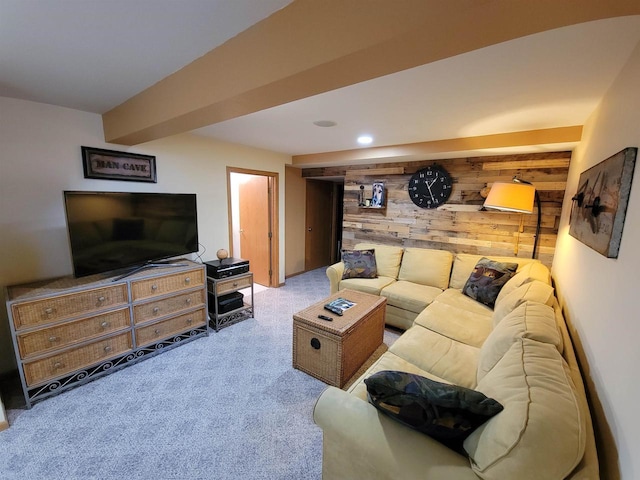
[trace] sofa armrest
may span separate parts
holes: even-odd
[[[361,399],[334,387],[329,387],[320,396],[314,409],[314,422],[323,429],[323,480],[351,478],[382,479],[427,479],[478,480],[470,466],[468,459],[427,436],[402,425],[380,413],[376,408]]]
[[[338,292],[339,288],[339,284],[342,278],[344,271],[344,262],[339,262],[332,265],[327,268],[326,274],[330,282],[330,293],[331,295]]]

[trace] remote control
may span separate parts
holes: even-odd
[[[318,315],[318,318],[328,321],[332,321],[333,319],[330,317],[323,315]]]

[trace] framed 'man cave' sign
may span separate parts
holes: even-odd
[[[102,149],[81,146],[82,151],[84,175],[85,178],[145,182],[157,183],[155,156],[146,155]]]

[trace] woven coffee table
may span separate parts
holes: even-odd
[[[293,315],[293,367],[340,389],[346,382],[383,342],[386,298],[352,290],[345,289]],[[338,298],[344,298],[356,304],[344,312],[343,317],[323,309],[325,304]],[[330,321],[319,319],[317,315],[325,315],[334,319]]]

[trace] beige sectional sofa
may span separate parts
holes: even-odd
[[[546,479],[599,479],[593,430],[581,376],[568,332],[554,293],[548,268],[536,260],[498,257],[491,260],[517,262],[518,271],[501,289],[493,309],[464,295],[461,291],[481,256],[451,253],[436,250],[360,244],[355,249],[374,248],[379,277],[341,280],[341,264],[333,265],[327,269],[332,291],[348,288],[385,296],[388,301],[387,323],[407,330],[346,392],[330,386],[322,393],[314,410],[314,420],[323,429],[323,479],[329,479]],[[477,390],[501,403],[504,409],[475,430],[464,441],[465,455],[455,452],[428,436],[399,423],[380,412],[368,402],[365,378],[384,370],[410,372],[437,381]]]

